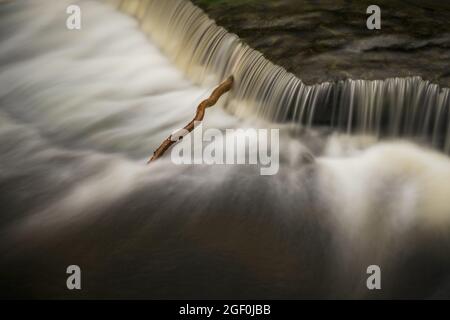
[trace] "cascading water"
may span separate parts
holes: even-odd
[[[236,83],[232,101],[228,107],[230,111],[239,116],[257,116],[273,121],[284,122],[288,121],[308,127],[315,125],[326,125],[347,133],[372,134],[378,136],[415,138],[450,153],[450,89],[443,88],[417,77],[376,80],[348,80],[335,83],[327,82],[315,85],[304,85],[302,81],[266,59],[258,52],[250,48],[237,37],[218,26],[197,7],[187,0],[166,0],[163,5],[159,0],[125,0],[113,2],[122,10],[136,17],[142,30],[152,37],[172,60],[194,80],[200,83],[218,83],[230,74],[234,75]]]
[[[5,297],[102,298],[367,298],[450,297],[450,161],[445,154],[404,141],[380,142],[375,135],[345,135],[316,129],[317,123],[340,128],[345,132],[428,136],[437,147],[448,149],[448,91],[416,78],[328,83],[308,87],[208,19],[204,13],[187,1],[107,1],[138,18],[134,20],[101,1],[76,1],[83,11],[82,31],[68,31],[65,27],[66,7],[75,1],[19,0],[0,3],[0,84],[0,295]],[[174,165],[168,155],[145,167],[147,157],[171,131],[187,124],[199,102],[229,73],[236,77],[236,85],[222,103],[208,110],[203,126],[218,129],[256,127],[280,127],[280,171],[274,176],[260,176],[257,165]],[[83,289],[78,292],[66,290],[66,267],[75,263],[82,267]],[[383,291],[366,290],[367,265],[381,265]],[[289,122],[301,123],[312,128],[295,132]],[[180,70],[198,85],[189,82]]]

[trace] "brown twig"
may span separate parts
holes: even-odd
[[[188,132],[192,132],[195,127],[195,123],[203,120],[205,112],[205,109],[210,107],[216,104],[218,100],[222,95],[230,90],[233,84],[233,78],[234,77],[230,76],[216,88],[214,90],[208,99],[201,102],[197,108],[195,116],[193,120],[182,129],[186,130]],[[172,138],[171,134],[167,139],[165,139],[159,147],[155,151],[152,156],[147,163],[149,163],[157,159],[163,155],[177,140]]]

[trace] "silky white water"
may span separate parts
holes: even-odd
[[[120,10],[134,16],[139,22],[140,30],[152,37],[177,66],[181,69],[193,80],[199,83],[216,83],[232,74],[235,79],[235,88],[232,93],[233,98],[227,106],[232,113],[242,117],[255,117],[275,121],[292,123],[294,127],[311,127],[315,125],[326,125],[341,132],[356,134],[370,134],[379,137],[408,137],[450,153],[450,90],[416,77],[369,80],[348,79],[344,81],[319,83],[314,85],[306,85],[297,77],[266,59],[262,54],[246,45],[235,35],[229,33],[210,19],[198,8],[189,1],[183,0],[113,0],[109,1]]]
[[[248,110],[245,100],[236,98],[233,91],[207,112],[204,123],[205,128],[280,128],[280,171],[275,176],[260,176],[258,165],[174,165],[168,155],[147,167],[144,162],[169,133],[190,121],[198,103],[210,94],[217,81],[191,82],[193,70],[186,72],[155,44],[165,40],[168,46],[177,39],[147,37],[136,20],[103,3],[96,1],[78,1],[83,13],[82,31],[70,31],[65,28],[65,10],[70,1],[7,1],[0,5],[1,42],[0,61],[0,285],[3,297],[241,298],[370,297],[449,297],[450,161],[446,155],[404,140],[379,140],[370,134],[349,136],[319,129],[295,130],[288,124],[265,122],[232,110]],[[83,291],[77,297],[65,289],[65,269],[70,264],[80,265],[83,271]],[[382,292],[373,292],[366,289],[366,267],[372,264],[380,265],[383,272]]]

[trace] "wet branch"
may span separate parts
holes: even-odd
[[[196,114],[192,121],[183,128],[187,132],[193,132],[195,122],[199,122],[203,120],[205,112],[205,109],[210,107],[216,104],[219,99],[222,95],[230,90],[233,84],[233,78],[234,77],[230,76],[216,88],[214,90],[208,99],[201,102],[197,108]],[[155,160],[161,157],[172,145],[178,141],[178,139],[173,139],[171,134],[167,139],[165,139],[162,143],[154,152],[152,156],[147,163],[150,163]]]

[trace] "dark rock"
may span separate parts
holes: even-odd
[[[271,0],[192,0],[220,25],[237,34],[252,47],[263,53],[266,57],[295,74],[307,84],[347,79],[382,79],[390,77],[403,77],[417,75],[446,87],[450,87],[449,63],[450,59],[450,4],[443,1],[397,0],[381,0],[377,2],[381,9],[381,30],[367,30],[366,25],[366,8],[373,2],[338,0],[334,1],[294,0],[275,1]]]

